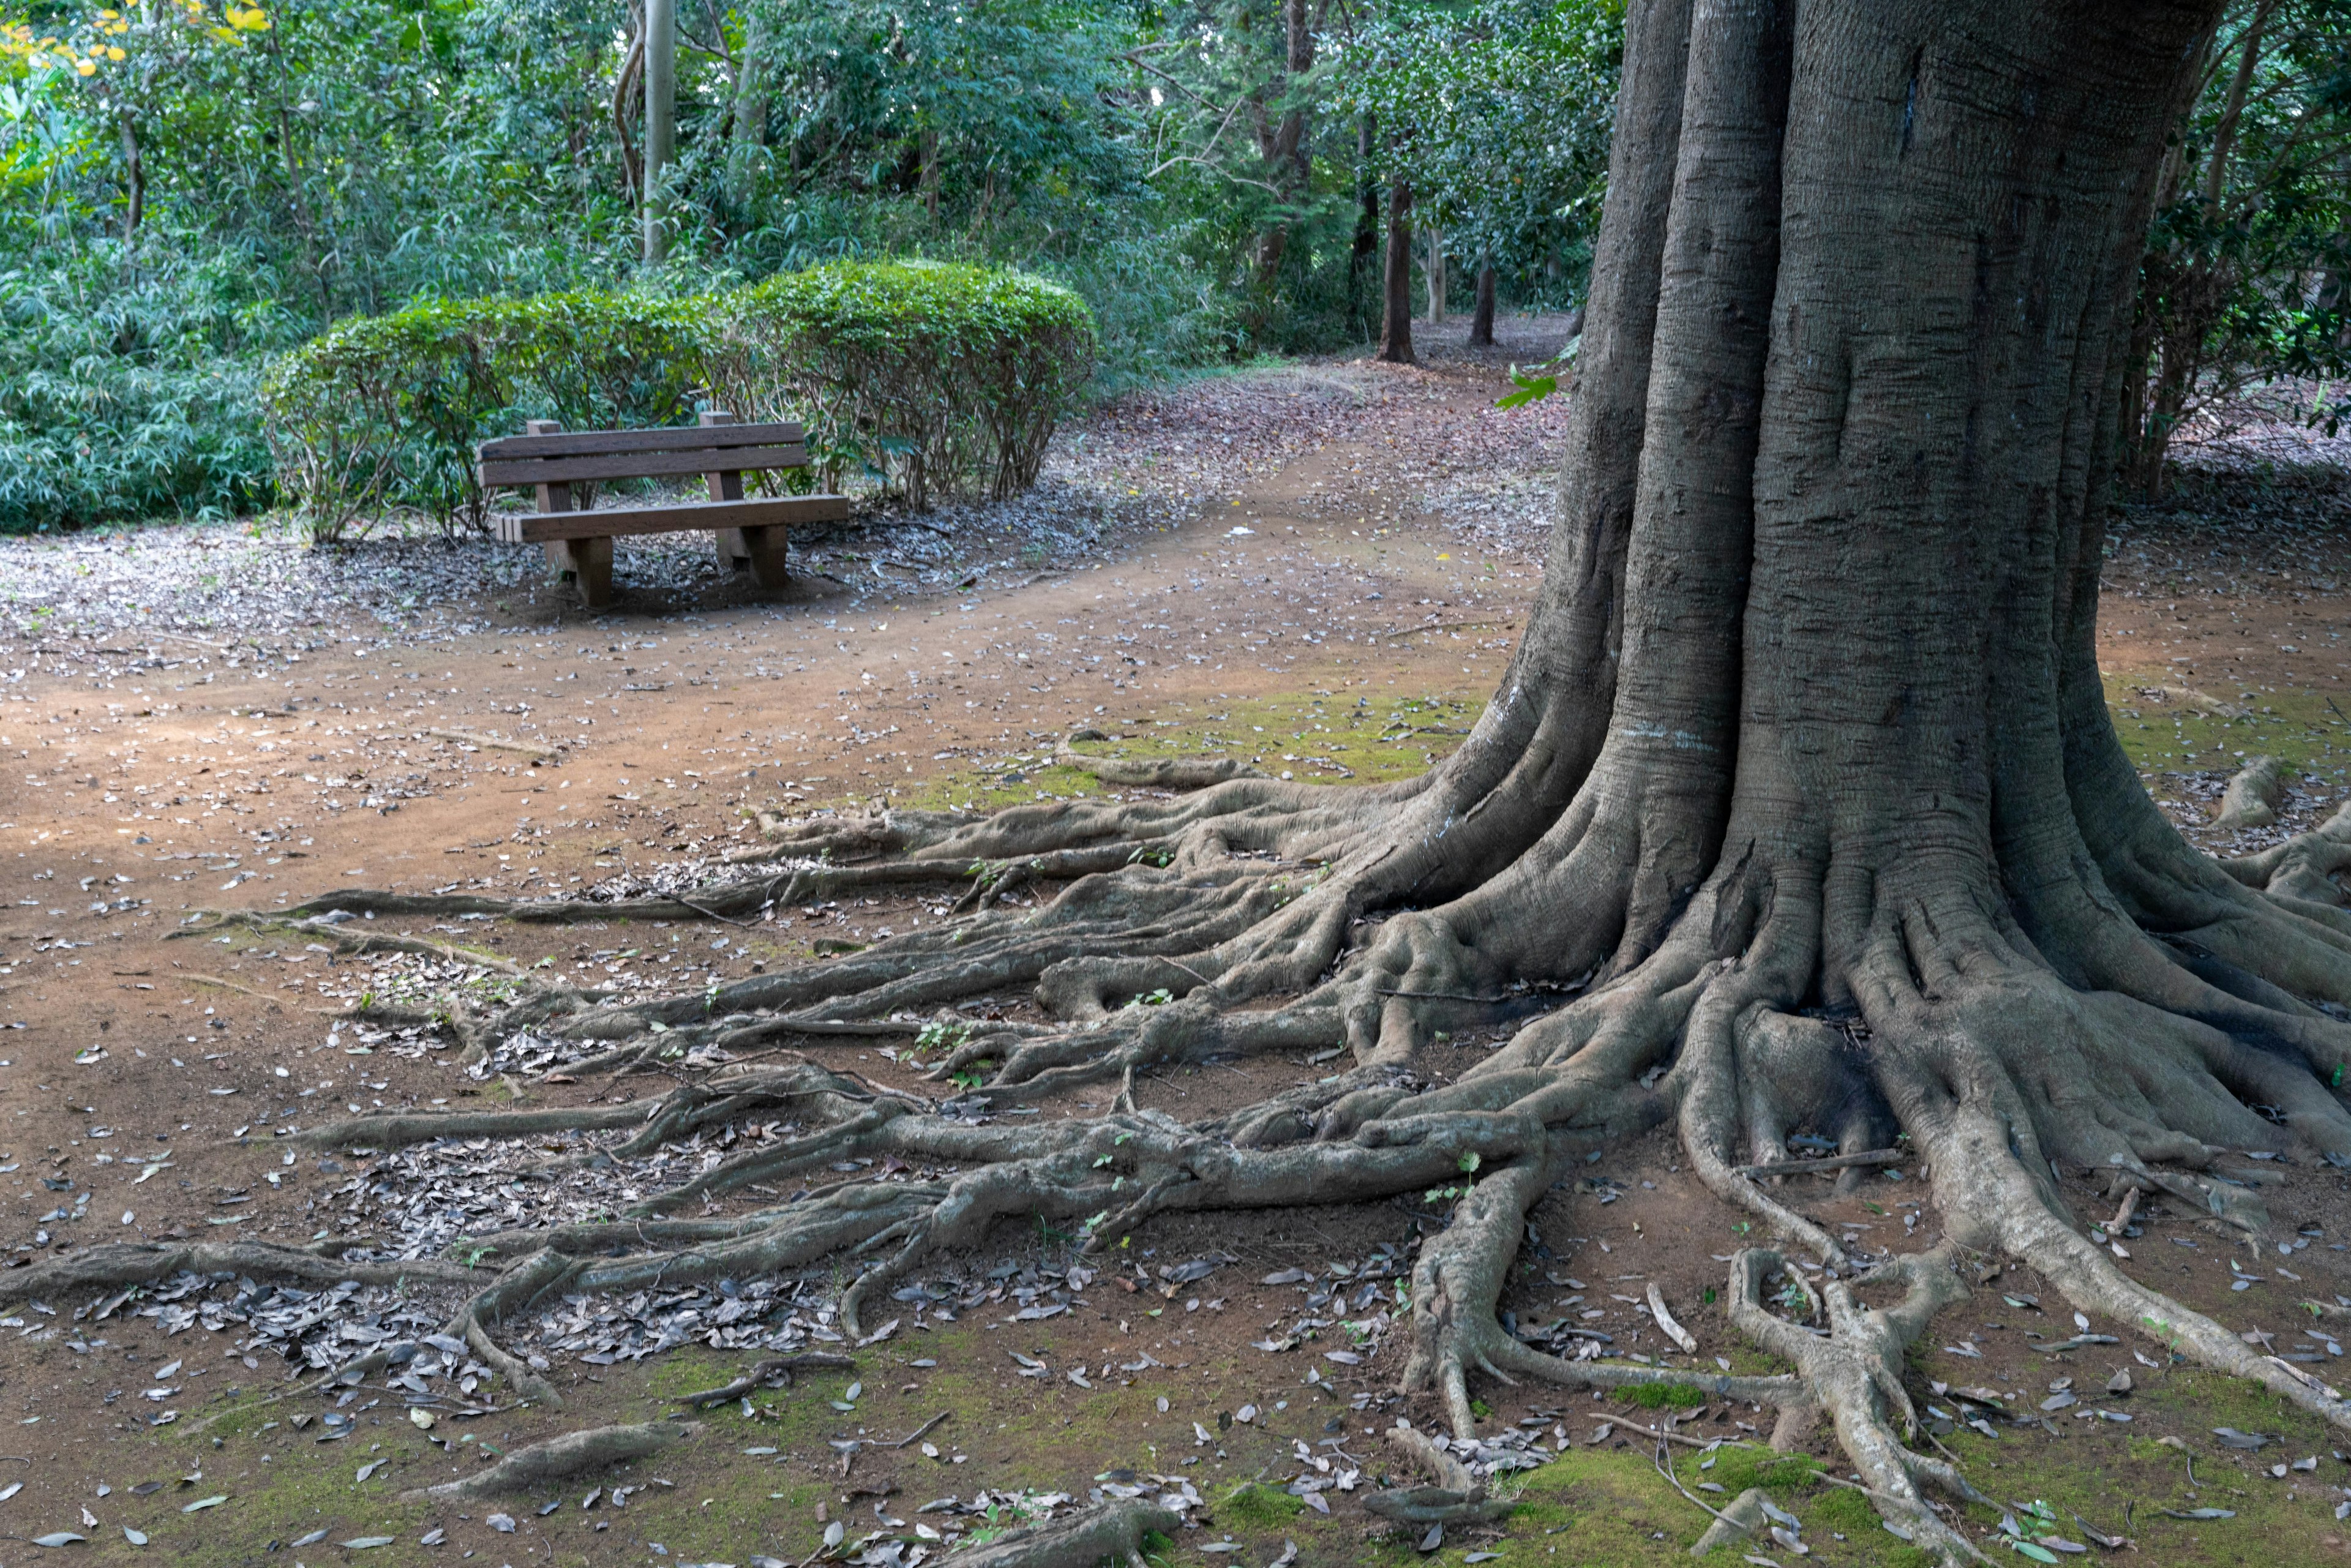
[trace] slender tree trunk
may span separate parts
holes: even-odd
[[[1260,147],[1285,206],[1295,206],[1309,193],[1311,158],[1305,106],[1292,100],[1274,123],[1260,130]],[[1299,91],[1299,80],[1313,67],[1314,50],[1306,0],[1284,0],[1284,66],[1275,84],[1276,96],[1288,98]],[[1285,212],[1258,239],[1258,269],[1259,287],[1272,288],[1287,250],[1290,223]]]
[[[1411,334],[1412,190],[1409,182],[1400,177],[1390,182],[1383,298],[1384,308],[1381,342],[1376,358],[1384,362],[1415,363]]]
[[[1475,308],[1468,340],[1469,346],[1489,348],[1494,346],[1493,326],[1496,310],[1497,277],[1489,254],[1481,257],[1477,275]]]
[[[766,144],[773,76],[767,57],[765,7],[755,4],[747,10],[742,59],[737,69],[731,119],[726,181],[728,201],[739,212],[750,203],[758,157]]]
[[[664,261],[668,251],[670,207],[668,185],[674,152],[675,64],[676,35],[674,0],[645,0],[644,56],[644,130],[643,230],[643,261],[649,266]]]
[[[126,110],[119,120],[119,135],[124,161],[124,182],[125,202],[123,235],[126,243],[134,239],[142,223],[145,196],[145,184],[141,150],[130,112]]]
[[[1426,290],[1429,319],[1432,325],[1441,323],[1446,318],[1447,283],[1443,231],[1438,225],[1432,223],[1425,226],[1426,251],[1424,277]]]
[[[622,171],[624,200],[633,206],[643,202],[642,165],[631,130],[631,120],[641,110],[643,60],[643,35],[641,22],[615,81],[611,114]]]
[[[1368,338],[1373,318],[1366,302],[1373,291],[1374,261],[1380,245],[1380,204],[1378,183],[1372,165],[1376,136],[1375,118],[1366,113],[1358,119],[1356,152],[1357,213],[1350,256],[1349,284],[1351,309]]]

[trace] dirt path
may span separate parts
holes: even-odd
[[[166,941],[193,910],[276,907],[357,885],[514,894],[670,886],[749,836],[747,812],[767,806],[984,806],[1098,791],[1092,777],[1050,763],[1054,740],[1083,722],[1141,751],[1225,750],[1334,784],[1416,772],[1450,748],[1506,660],[1536,581],[1541,535],[1527,526],[1557,422],[1506,423],[1494,358],[1442,357],[1431,371],[1301,366],[1163,394],[1113,410],[1072,435],[1042,514],[955,518],[976,537],[930,549],[917,528],[823,540],[791,593],[758,603],[670,557],[649,558],[616,612],[592,619],[558,591],[516,579],[432,578],[445,596],[404,610],[383,593],[310,622],[256,594],[189,630],[141,632],[129,587],[68,599],[0,657],[0,1262],[11,1266],[104,1239],[350,1240],[373,1235],[429,1249],[508,1210],[586,1216],[637,1195],[593,1171],[541,1196],[528,1150],[485,1145],[431,1155],[298,1147],[277,1134],[367,1105],[538,1103],[643,1092],[634,1086],[470,1078],[429,1031],[359,1030],[338,1021],[375,987],[425,983],[430,964],[340,961],[292,939]],[[1184,1561],[1263,1563],[1295,1538],[1307,1563],[1402,1561],[1409,1552],[1366,1542],[1356,1489],[1384,1469],[1371,1429],[1392,1421],[1394,1275],[1431,1221],[1395,1207],[1158,1223],[1142,1256],[1056,1271],[1067,1239],[1012,1238],[1006,1264],[975,1266],[956,1312],[915,1301],[857,1372],[708,1414],[709,1431],[674,1461],[612,1478],[644,1490],[617,1513],[594,1483],[462,1511],[399,1502],[397,1489],[444,1477],[469,1441],[501,1447],[593,1420],[642,1420],[749,1357],[725,1322],[723,1292],[580,1306],[585,1345],[544,1349],[571,1407],[559,1417],[487,1394],[370,1385],[261,1407],[315,1344],[348,1321],[360,1342],[431,1326],[434,1291],[49,1301],[0,1318],[0,1389],[25,1465],[0,1463],[0,1536],[63,1530],[120,1552],[126,1528],[195,1563],[795,1561],[817,1550],[830,1521],[854,1542],[938,1495],[1123,1484],[1139,1470],[1193,1480],[1212,1505]],[[1760,1365],[1707,1306],[1735,1225],[1680,1169],[1668,1140],[1631,1144],[1538,1215],[1540,1248],[1512,1298],[1529,1320],[1568,1316],[1638,1346],[1652,1280],[1719,1354]],[[1562,1454],[1503,1532],[1446,1543],[1501,1553],[1500,1565],[1655,1562],[1704,1520],[1650,1470],[1638,1427],[1658,1414],[1544,1391],[1496,1391],[1496,1426]],[[753,931],[709,924],[554,930],[444,922],[421,933],[619,987],[680,990],[939,918],[944,908],[909,898],[785,910]],[[2103,1484],[2188,1507],[2159,1433],[2234,1425],[2277,1433],[2292,1424],[2166,1367],[2139,1370],[2138,1423],[1952,1435],[1996,1482],[2003,1466],[2119,1529],[2119,1509],[2093,1500]],[[2233,1283],[2227,1243],[2178,1217],[2177,1290],[2224,1314],[2254,1304],[2283,1350],[2325,1357],[2279,1311],[2298,1288],[2344,1289],[2330,1239],[2347,1220],[2331,1173],[2294,1172],[2279,1214],[2320,1224],[2253,1303]],[[2047,1397],[2030,1281],[1953,1311],[1937,1395],[1971,1383]],[[2255,1469],[2284,1450],[2212,1456],[2238,1490],[2268,1488],[2227,1506],[2315,1540],[2343,1477]],[[1778,1471],[1823,1563],[1896,1563],[1873,1523]],[[1197,1116],[1313,1065],[1273,1062],[1155,1079],[1143,1103]],[[1877,1180],[1814,1210],[1883,1247],[1935,1228],[1900,1182]],[[1758,1414],[1727,1403],[1683,1414],[1689,1430],[1737,1438]],[[838,1445],[896,1436],[945,1410],[931,1453]],[[2237,1561],[2189,1546],[2186,1526],[2156,1524],[2161,1562]],[[1734,1492],[1769,1468],[1719,1450],[1707,1482]],[[887,1052],[843,1049],[842,1064],[917,1083]],[[622,1331],[675,1334],[684,1346],[640,1361]],[[2119,1348],[2079,1370],[2085,1387],[2136,1365]],[[84,556],[18,557],[63,583]],[[2064,1442],[2084,1452],[2081,1474],[2051,1470]]]

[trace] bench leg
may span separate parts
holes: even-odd
[[[591,609],[608,606],[611,601],[612,539],[608,537],[545,541],[544,549],[552,568],[575,578],[583,604]]]
[[[718,565],[722,577],[750,570],[749,552],[741,529],[728,528],[715,531]]]
[[[717,531],[718,551],[723,570],[733,571],[749,570],[758,587],[770,591],[781,590],[789,581],[786,565],[787,528],[783,525]]]

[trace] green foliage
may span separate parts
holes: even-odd
[[[255,287],[251,273],[234,257],[141,267],[111,242],[0,271],[0,532],[21,532],[159,515],[216,517],[266,506],[272,496],[269,453],[249,413],[254,394],[253,350],[290,341],[295,327]]]
[[[574,429],[656,426],[687,419],[701,391],[747,420],[801,419],[827,482],[860,474],[898,487],[919,506],[937,492],[1006,495],[1032,482],[1053,423],[1091,367],[1092,326],[1083,303],[1063,288],[1019,275],[940,265],[836,263],[724,294],[675,298],[579,291],[517,300],[438,301],[340,324],[271,362],[261,381],[261,402],[281,486],[320,539],[340,538],[353,522],[396,505],[424,510],[447,528],[482,524],[489,501],[475,477],[473,446],[538,417]]]
[[[1573,294],[1587,248],[1614,79],[1618,0],[1394,0],[1314,12],[1313,66],[1294,71],[1280,10],[1228,0],[993,0],[985,8],[892,0],[728,0],[681,8],[676,162],[666,173],[670,261],[637,261],[641,92],[632,85],[632,12],[583,0],[355,0],[332,7],[182,0],[122,10],[77,0],[0,1],[0,530],[242,511],[289,499],[329,538],[388,504],[461,527],[482,515],[463,448],[530,413],[589,423],[683,415],[675,345],[637,343],[580,301],[626,298],[654,336],[702,327],[664,311],[785,277],[706,342],[745,417],[797,402],[830,465],[907,495],[1001,494],[1028,481],[1051,414],[1097,360],[1101,392],[1364,331],[1372,296],[1364,186],[1403,168],[1457,245],[1490,248],[1517,298]],[[939,294],[887,344],[825,328],[820,296],[880,287],[827,267],[883,259],[997,269],[991,291]],[[1376,109],[1394,135],[1359,151],[1357,116]],[[308,361],[263,363],[317,334],[328,340]]]
[[[779,276],[729,296],[716,313],[725,324],[723,344],[707,367],[711,393],[744,419],[799,418],[807,425],[811,455],[829,485],[857,470],[900,492],[919,509],[942,494],[977,494],[998,500],[1033,484],[1053,426],[1092,371],[1096,338],[1091,311],[1075,293],[1033,276],[945,263],[840,263]]]
[[[2142,263],[2129,364],[2122,468],[2129,486],[2151,498],[2159,493],[2170,440],[2253,386],[2283,379],[2325,379],[2351,374],[2351,7],[2339,0],[2234,0],[2206,54],[2201,92],[2162,166],[2154,223]],[[2322,399],[2298,411],[2332,433],[2341,425],[2343,408]]]
[[[347,321],[269,363],[259,393],[282,488],[319,539],[340,538],[350,524],[394,504],[423,509],[445,528],[482,525],[488,502],[474,475],[472,446],[481,439],[517,433],[522,418],[551,418],[573,429],[673,423],[690,410],[688,394],[707,359],[701,305],[625,295],[568,293],[530,299],[425,303],[383,317]]]
[[[1376,162],[1381,171],[1411,180],[1416,214],[1445,227],[1447,251],[1467,260],[1486,257],[1528,298],[1579,292],[1604,191],[1624,21],[1623,0],[1479,0],[1468,5],[1414,0],[1392,5],[1353,42],[1343,60],[1337,96],[1351,110],[1374,117],[1389,143]]]

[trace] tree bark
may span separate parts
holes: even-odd
[[[123,155],[125,203],[123,236],[126,243],[135,238],[143,220],[145,188],[142,153],[130,113],[126,110],[119,120],[119,135]]]
[[[1376,140],[1376,118],[1366,113],[1358,119],[1356,154],[1357,213],[1350,253],[1349,274],[1350,308],[1367,337],[1371,331],[1371,313],[1365,302],[1372,290],[1373,265],[1380,246],[1380,204],[1378,182],[1372,164]]]
[[[675,70],[676,32],[674,0],[645,0],[644,52],[644,140],[643,188],[643,261],[650,266],[664,261],[668,251],[670,204],[667,186],[674,152]]]
[[[1496,307],[1497,277],[1490,256],[1482,257],[1477,275],[1475,307],[1468,340],[1469,347],[1494,347],[1493,327]]]
[[[1284,204],[1292,206],[1303,201],[1311,188],[1311,155],[1305,105],[1295,100],[1300,80],[1314,64],[1314,45],[1306,0],[1284,0],[1284,66],[1276,84],[1278,94],[1291,99],[1269,134],[1262,139],[1262,148]],[[1259,268],[1260,287],[1270,287],[1274,283],[1290,238],[1290,219],[1283,214],[1259,238]]]
[[[1381,342],[1376,357],[1380,361],[1408,364],[1415,362],[1411,334],[1412,190],[1409,182],[1398,177],[1390,182],[1383,296],[1384,307]]]
[[[1447,281],[1443,230],[1440,225],[1432,222],[1424,226],[1426,249],[1424,276],[1427,298],[1428,318],[1432,325],[1440,324],[1446,319]]]
[[[756,5],[747,8],[742,59],[737,70],[731,119],[726,180],[728,200],[738,211],[747,206],[753,191],[754,173],[760,151],[766,146],[773,76],[767,58],[765,8]]]
[[[626,54],[615,81],[611,115],[622,172],[624,201],[635,206],[643,197],[642,165],[630,129],[632,116],[642,110],[641,89],[643,66],[643,32],[641,25]]]

